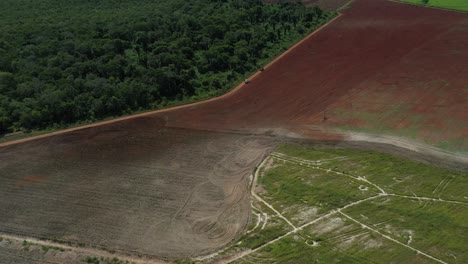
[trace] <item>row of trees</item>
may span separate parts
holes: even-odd
[[[260,67],[259,62],[279,52],[285,40],[302,36],[333,15],[316,8],[307,8],[301,3],[266,4],[255,0],[95,0],[91,1],[71,0],[44,0],[40,1],[18,0],[3,0],[0,4],[0,134],[12,131],[38,129],[100,119],[146,109],[161,107],[174,100],[178,101],[209,96],[229,89],[233,81]]]

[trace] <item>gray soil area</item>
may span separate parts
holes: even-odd
[[[245,228],[249,214],[249,176],[254,167],[271,148],[272,143],[259,136],[253,136],[168,128],[157,118],[138,118],[119,123],[83,130],[6,147],[0,149],[0,233],[60,241],[111,250],[131,255],[154,256],[163,259],[183,258],[208,253],[229,243]]]

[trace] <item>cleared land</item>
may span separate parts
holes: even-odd
[[[279,140],[264,134],[320,140],[331,140],[337,144],[348,137],[335,132],[336,128],[386,133],[415,138],[451,149],[467,151],[467,70],[468,18],[466,14],[432,9],[380,0],[356,0],[336,20],[310,37],[255,77],[252,82],[225,96],[206,102],[120,120],[22,143],[6,145],[0,149],[0,232],[18,236],[52,239],[64,244],[137,256],[147,256],[166,259],[184,258],[212,252],[226,245],[241,234],[249,223],[249,175],[257,163]],[[317,160],[327,159],[327,152],[322,152],[320,157],[311,158],[287,154],[313,161],[312,166],[304,165],[293,175],[318,176],[308,179],[312,184],[294,179],[286,186],[276,174],[277,185],[267,182],[275,176],[260,178],[265,190],[256,190],[257,198],[250,228],[267,234],[251,231],[246,239],[231,249],[254,248],[251,252],[239,251],[232,260],[246,261],[250,258],[300,259],[302,252],[326,260],[335,256],[337,252],[319,247],[325,253],[317,255],[301,238],[312,246],[318,235],[307,228],[338,217],[350,231],[366,224],[369,237],[377,240],[370,245],[388,245],[396,250],[382,255],[383,262],[397,255],[409,262],[452,261],[451,256],[440,255],[437,250],[453,251],[457,259],[467,260],[456,246],[460,240],[441,240],[448,248],[434,249],[422,240],[414,241],[416,252],[408,242],[377,228],[371,217],[367,223],[347,209],[349,205],[357,205],[388,199],[389,214],[400,205],[399,198],[428,206],[441,200],[465,209],[466,174],[419,168],[413,172],[412,165],[403,161],[382,163],[370,153],[348,162],[330,160],[322,164],[335,171],[329,173],[314,167]],[[0,255],[0,262],[8,263],[22,258],[27,263],[39,262],[35,256],[0,243],[8,253]],[[362,244],[354,244],[350,251],[358,260],[372,257],[383,250],[377,246],[375,253],[360,250]],[[450,208],[438,207],[433,213],[443,212],[456,225],[461,221]],[[276,246],[297,238],[297,249]],[[415,227],[412,231],[430,240],[438,239],[425,234]],[[280,192],[284,189],[302,191],[305,195]],[[407,144],[419,152],[425,152],[423,147]],[[355,165],[359,160],[368,160],[367,166]],[[449,236],[461,229],[447,230]],[[348,176],[366,176],[365,180]],[[349,256],[344,248],[343,259]],[[397,229],[399,222],[391,222]],[[364,143],[363,148],[374,148]],[[433,161],[423,156],[425,162]]]
[[[248,231],[237,243],[218,255],[217,260],[222,263],[312,263],[320,262],[371,263],[466,263],[467,259],[465,234],[468,230],[468,199],[465,195],[468,174],[445,170],[384,154],[348,149],[316,149],[289,146],[280,148],[266,159],[258,169],[253,191],[253,211]]]
[[[444,8],[463,11],[468,11],[468,2],[464,0],[429,0],[427,4],[425,5],[432,7]],[[399,0],[402,2],[423,5],[423,0]]]
[[[165,128],[158,118],[134,119],[117,124],[78,131],[54,137],[29,142],[0,149],[0,233],[16,234],[115,251],[133,255],[157,256],[164,259],[181,258],[202,254],[223,246],[232,240],[246,225],[249,209],[248,176],[255,165],[269,148],[271,143],[259,137]]]
[[[468,113],[466,109],[468,102],[468,53],[465,47],[468,46],[468,14],[453,12],[382,0],[356,0],[332,23],[304,42],[259,75],[243,89],[219,100],[191,108],[182,109],[165,114],[171,126],[218,130],[251,131],[286,130],[305,137],[323,139],[325,135],[320,132],[338,129],[401,136],[418,140],[447,149],[466,153],[468,146]]]

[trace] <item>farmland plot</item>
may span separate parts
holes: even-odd
[[[174,257],[181,258],[200,254],[222,246],[232,240],[245,226],[249,211],[248,190],[248,177],[252,169],[268,149],[270,143],[259,137],[165,128],[157,118],[146,118],[84,130],[8,147],[0,149],[0,232],[54,240],[133,254],[156,256],[170,259]]]
[[[332,132],[363,132],[403,137],[461,153],[467,150],[468,113],[466,109],[468,104],[468,52],[464,47],[468,46],[468,14],[428,8],[383,0],[355,0],[330,24],[317,32],[272,65],[268,66],[244,88],[223,98],[192,108],[182,109],[165,114],[171,126],[219,130],[240,130],[252,132],[286,130],[305,137],[317,139],[330,139]]]

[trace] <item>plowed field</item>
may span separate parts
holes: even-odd
[[[251,170],[272,144],[258,137],[166,128],[155,118],[143,118],[106,126],[102,126],[3,148],[0,152],[0,233],[18,234],[61,241],[118,251],[169,258],[176,256],[182,258],[212,250],[229,242],[243,229],[247,221],[249,208],[248,180]]]
[[[461,151],[468,150],[468,61],[468,14],[439,10],[381,0],[357,0],[352,3],[350,8],[344,10],[343,15],[265,70],[242,89],[231,95],[195,108],[187,108],[166,114],[170,125],[174,126],[221,130],[245,130],[285,128],[296,133],[309,136],[315,131],[335,128],[395,135],[413,138],[445,148]]]

